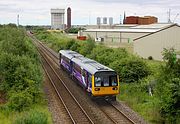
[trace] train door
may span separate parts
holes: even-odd
[[[69,59],[70,63],[70,74],[72,74],[73,70],[73,62],[70,60]]]
[[[81,69],[82,81],[83,84],[86,89],[87,86],[87,71],[82,68]]]
[[[88,92],[92,92],[92,75],[89,73],[87,73],[87,90]]]

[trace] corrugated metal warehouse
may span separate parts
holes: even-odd
[[[175,24],[171,24],[173,25],[170,25],[161,29],[156,32],[148,34],[144,36],[134,39],[133,45],[134,43],[134,53],[135,53],[144,58],[149,58],[147,57],[151,56],[156,60],[162,60],[162,54],[163,48],[174,48],[178,51],[180,51],[180,26]]]
[[[180,26],[176,24],[167,24],[155,23],[157,24],[143,25],[137,25],[133,27],[117,29],[88,29],[84,31],[83,32],[82,34],[86,36],[89,34],[92,37],[96,39],[100,39],[99,38],[103,39],[104,43],[109,42],[119,44],[123,43],[127,43],[128,45],[129,41],[132,45],[134,53],[144,58],[149,58],[147,57],[151,56],[156,60],[162,60],[162,55],[163,48],[168,48],[173,47],[178,51],[180,51]]]
[[[82,32],[83,35],[88,36],[88,33],[91,37],[96,38],[103,38],[105,42],[121,42],[119,43],[133,41],[133,39],[140,37],[153,32],[157,31],[157,29],[142,29],[144,30],[140,29],[131,28],[127,29],[88,29]]]

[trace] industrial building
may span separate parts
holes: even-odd
[[[128,16],[130,17],[126,17],[124,21],[124,24],[131,24],[146,25],[156,23],[158,22],[158,19],[156,17],[152,16],[146,16],[142,17],[136,16]]]
[[[63,30],[65,28],[64,19],[65,10],[63,9],[51,9],[51,28],[54,29],[58,29]]]
[[[162,52],[164,48],[171,48],[173,47],[176,51],[180,51],[180,26],[176,24],[170,24],[170,25],[163,27],[157,31],[155,32],[150,33],[146,35],[139,37],[133,40],[134,49],[134,53],[144,58],[147,58],[151,56],[156,60],[162,60]]]
[[[144,58],[149,58],[147,57],[151,56],[156,60],[162,60],[162,56],[161,53],[165,47],[166,48],[173,47],[178,51],[180,51],[180,29],[179,25],[175,24],[157,23],[154,24],[146,25],[132,25],[128,27],[129,26],[121,26],[120,25],[118,29],[88,29],[82,32],[81,34],[85,36],[89,35],[94,38],[95,38],[96,41],[103,41],[104,43],[108,43],[115,44],[115,46],[120,46],[123,44],[130,44],[134,53]]]

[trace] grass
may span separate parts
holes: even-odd
[[[125,102],[128,106],[138,113],[146,120],[150,123],[155,124],[163,123],[161,121],[162,119],[159,112],[159,100],[153,93],[153,96],[150,96],[148,92],[148,86],[151,85],[155,85],[156,81],[156,77],[159,75],[160,71],[159,71],[161,66],[165,64],[164,63],[160,61],[150,60],[145,60],[147,64],[151,71],[151,75],[144,79],[136,83],[129,83],[131,84],[124,83],[120,83],[120,94],[118,95],[118,99]]]
[[[27,124],[46,124],[47,121],[47,124],[52,124],[52,118],[50,113],[49,112],[47,105],[33,105],[33,107],[29,110],[26,111],[26,110],[22,112],[14,112],[6,110],[1,110],[0,113],[0,124],[24,124],[28,122],[30,122]],[[45,123],[42,123],[43,122]]]
[[[161,118],[159,113],[158,110],[158,99],[154,96],[149,96],[148,92],[144,91],[142,91],[142,86],[141,86],[138,84],[130,83],[132,84],[121,83],[120,87],[120,94],[118,95],[118,99],[125,102],[128,106],[138,113],[146,120],[151,123],[157,124],[160,123]]]

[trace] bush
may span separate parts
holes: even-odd
[[[22,111],[23,109],[28,107],[32,105],[33,104],[33,100],[32,96],[33,97],[28,91],[24,90],[25,91],[17,92],[13,91],[10,93],[9,94],[8,104],[7,105],[10,109],[18,111]]]
[[[120,76],[120,80],[123,82],[129,83],[138,81],[138,80],[143,78],[149,75],[150,73],[149,69],[146,65],[144,61],[138,58],[132,57],[128,57],[120,60],[117,60],[111,63],[110,66],[112,68],[117,71]]]
[[[154,57],[150,56],[149,55],[148,60],[153,60],[153,58]]]
[[[6,106],[10,108],[12,110],[21,111],[25,108],[29,107],[33,104],[37,102],[41,97],[41,91],[40,89],[42,81],[42,74],[40,66],[40,62],[38,54],[36,49],[30,41],[25,35],[23,30],[21,29],[9,27],[5,26],[0,33],[1,38],[0,45],[0,51],[1,49],[0,56],[0,81],[1,79],[0,86],[0,90],[4,91],[7,95],[8,97],[8,101]],[[8,34],[4,34],[4,32],[8,32]]]
[[[90,36],[87,41],[85,41],[81,47],[79,49],[79,53],[80,53],[85,56],[86,56],[91,53],[91,52],[95,46],[95,42],[94,41]]]
[[[80,28],[70,28],[66,30],[67,33],[71,33],[75,34],[79,33],[77,32],[83,29]]]
[[[177,123],[180,118],[180,97],[180,75],[179,71],[180,67],[180,60],[176,59],[175,55],[175,51],[172,47],[171,49],[164,49],[163,54],[165,63],[166,61],[166,65],[161,67],[161,72],[158,79],[158,83],[156,87],[156,92],[161,102],[160,103],[161,109],[160,107],[160,112],[162,116],[165,120],[165,122],[172,123]]]
[[[21,116],[16,119],[14,123],[15,124],[48,124],[48,117],[45,113],[33,110],[32,110],[28,113],[24,114],[24,116]]]

